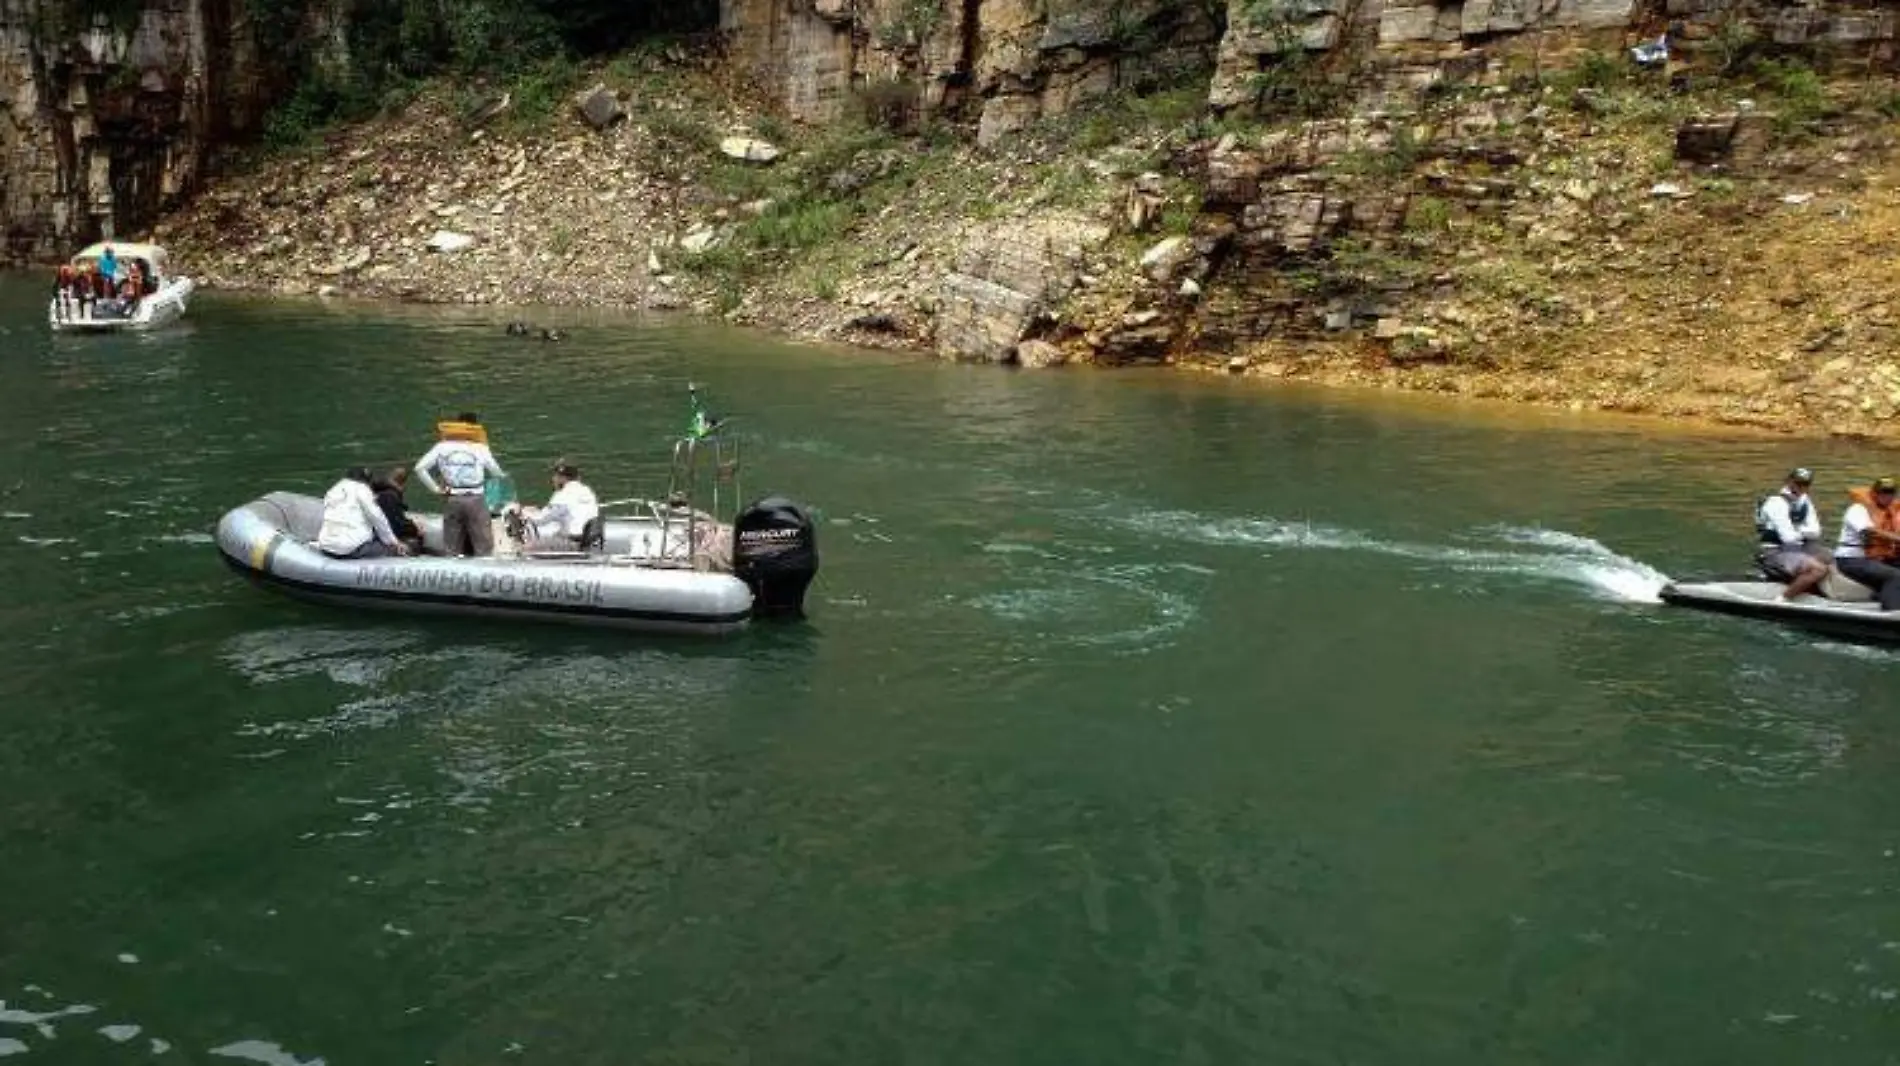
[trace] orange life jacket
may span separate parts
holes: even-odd
[[[1870,488],[1863,487],[1851,490],[1849,494],[1852,501],[1865,506],[1873,521],[1873,528],[1890,533],[1900,533],[1900,497],[1884,509],[1877,504]],[[1878,538],[1869,540],[1865,545],[1865,552],[1868,559],[1885,560],[1900,558],[1900,545]]]
[[[437,431],[440,439],[487,444],[488,439],[485,427],[479,424],[454,421],[442,421],[437,424]]]

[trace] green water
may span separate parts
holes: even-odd
[[[1746,556],[1748,497],[1795,461],[1816,466],[1830,495],[1899,459],[1861,447],[1672,436],[1585,420],[1560,425],[1169,374],[1011,373],[792,346],[701,327],[541,312],[573,335],[553,347],[504,337],[504,316],[201,298],[184,328],[143,338],[49,337],[35,282],[0,285],[0,730],[0,1049],[25,1062],[469,1063],[1117,1063],[1892,1063],[1900,1059],[1900,657],[1648,603],[1661,575],[1730,570]],[[748,443],[747,490],[787,492],[821,510],[823,560],[807,623],[710,643],[448,621],[374,620],[275,599],[224,570],[207,535],[222,510],[274,488],[322,491],[348,463],[412,461],[439,415],[477,407],[521,478],[562,453],[582,462],[604,497],[657,490],[689,380],[702,382]]]

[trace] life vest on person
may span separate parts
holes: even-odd
[[[1755,521],[1759,540],[1761,544],[1780,546],[1781,540],[1780,535],[1765,514],[1765,504],[1778,496],[1788,500],[1790,522],[1798,531],[1808,519],[1812,509],[1811,501],[1804,493],[1799,499],[1789,499],[1784,490],[1758,497],[1755,513]]]
[[[437,431],[441,440],[450,441],[460,441],[485,444],[489,443],[485,427],[477,423],[468,423],[456,421],[442,421],[437,424]]]
[[[1871,489],[1863,487],[1850,490],[1849,496],[1853,502],[1865,506],[1872,519],[1874,529],[1890,533],[1900,533],[1900,498],[1884,509],[1875,502]],[[1862,546],[1867,558],[1885,561],[1900,558],[1900,545],[1881,539],[1871,539]]]

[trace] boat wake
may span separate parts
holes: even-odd
[[[1466,573],[1513,575],[1580,586],[1600,598],[1622,602],[1657,603],[1668,577],[1653,567],[1621,555],[1593,539],[1560,531],[1526,527],[1496,526],[1472,531],[1462,544],[1438,544],[1382,539],[1358,530],[1271,518],[1218,518],[1182,511],[1162,511],[1120,516],[1116,521],[1129,528],[1152,535],[1211,545],[1231,545],[1275,549],[1362,552],[1401,558]]]

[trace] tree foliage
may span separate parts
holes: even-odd
[[[271,122],[271,140],[296,140],[306,129],[369,111],[395,91],[415,80],[441,74],[470,78],[512,79],[552,63],[625,49],[642,40],[705,31],[716,26],[719,0],[238,0],[261,52],[277,59],[282,104]],[[336,48],[339,17],[342,49]]]

